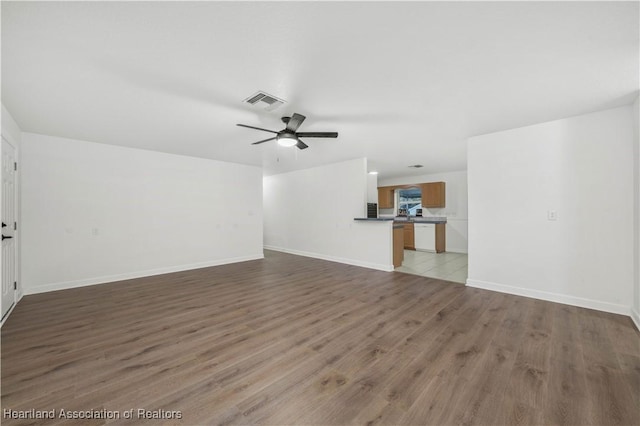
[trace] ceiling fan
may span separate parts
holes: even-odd
[[[300,114],[295,113],[290,117],[282,117],[281,120],[287,125],[282,131],[276,131],[247,125],[241,124],[236,124],[239,126],[264,131],[277,134],[276,136],[253,143],[255,145],[270,141],[276,139],[279,145],[288,147],[295,146],[300,149],[305,149],[309,147],[303,141],[298,138],[303,137],[326,138],[338,138],[338,132],[296,132],[297,130],[306,118],[306,117]]]

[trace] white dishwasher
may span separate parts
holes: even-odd
[[[435,233],[436,225],[432,223],[414,223],[414,237],[415,249],[423,251],[429,251],[436,252],[435,241]]]

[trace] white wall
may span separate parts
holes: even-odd
[[[632,318],[640,331],[640,106],[640,97],[637,97],[633,105],[633,144],[634,174],[634,231],[633,235],[634,241],[634,298]]]
[[[12,116],[8,110],[2,104],[1,123],[2,133],[8,139],[10,138],[19,145],[21,138],[21,130],[17,123]]]
[[[423,216],[447,217],[446,234],[446,250],[451,252],[468,253],[468,205],[467,182],[467,171],[452,172],[428,174],[401,178],[379,179],[379,186],[387,186],[431,182],[446,182],[446,208],[439,208],[423,209]]]
[[[470,138],[468,144],[469,221],[469,285],[613,312],[629,314],[633,291],[633,155],[632,107],[628,106],[527,127]],[[557,212],[557,221],[547,221],[549,209]]]
[[[378,203],[378,194],[377,190],[378,184],[378,175],[367,174],[367,203]]]
[[[334,164],[265,177],[264,182],[264,216],[265,248],[278,250],[313,257],[384,270],[392,270],[392,231],[391,222],[355,222],[354,217],[366,217],[367,189],[367,160],[363,158]]]
[[[23,133],[22,173],[23,181],[23,279],[26,293],[32,293],[258,258],[262,258],[262,170],[255,167],[40,135]]]

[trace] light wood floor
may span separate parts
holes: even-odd
[[[412,424],[483,424],[490,425],[551,424],[589,425],[640,424],[640,335],[626,317],[471,288],[462,285],[401,273],[388,273],[268,251],[262,260],[24,297],[2,329],[2,408],[17,410],[125,410],[141,408],[149,410],[181,410],[183,420],[149,420],[147,424]],[[53,424],[61,420],[6,420],[2,424]],[[66,424],[91,424],[77,419]],[[115,424],[134,424],[120,419]]]

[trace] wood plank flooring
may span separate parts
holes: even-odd
[[[440,425],[640,425],[640,335],[627,317],[471,288],[459,284],[400,273],[388,273],[275,252],[265,252],[266,259],[24,297],[1,331],[1,400],[3,410],[57,410],[55,419],[8,419],[3,411],[2,424],[193,424],[345,425],[349,424]],[[119,419],[70,420],[58,417],[60,409],[77,412],[111,410],[122,415]],[[170,411],[180,411],[181,419],[140,419],[134,411],[133,421],[122,418],[127,410],[140,408],[168,417]]]

